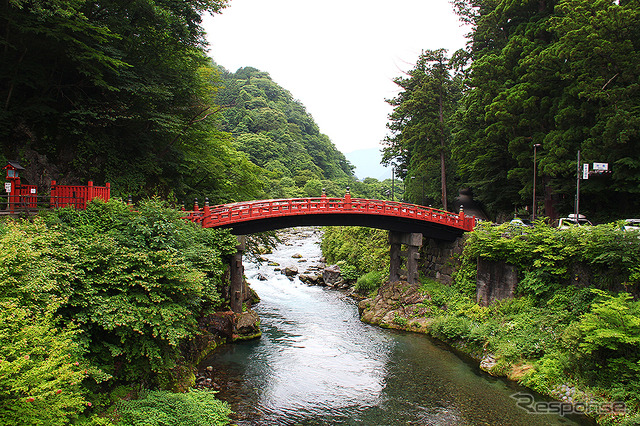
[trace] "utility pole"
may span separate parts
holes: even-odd
[[[532,222],[535,222],[536,214],[536,183],[537,167],[536,160],[537,148],[541,146],[540,144],[534,144],[533,146],[534,150],[533,165],[533,188],[532,211]]]
[[[580,178],[581,164],[580,166],[581,160],[581,154],[580,150],[578,150],[577,157],[577,161],[576,184],[575,208],[574,214],[575,212],[575,217],[576,223],[578,223],[580,192]]]

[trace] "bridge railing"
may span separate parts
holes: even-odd
[[[472,230],[475,224],[475,218],[465,216],[463,212],[457,213],[411,204],[391,201],[351,198],[348,193],[344,198],[317,197],[311,198],[262,200],[220,205],[210,207],[206,205],[201,209],[196,206],[193,211],[189,212],[186,218],[195,222],[201,223],[203,227],[218,227],[254,219],[313,214],[362,214],[391,216],[422,220],[458,228],[467,231]]]

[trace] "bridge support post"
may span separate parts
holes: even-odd
[[[246,236],[242,235],[237,236],[238,241],[237,252],[230,259],[230,282],[229,297],[231,310],[235,313],[243,313],[243,303],[245,299],[244,270],[242,262],[242,258],[243,254],[246,249]]]
[[[390,254],[390,274],[389,278],[390,282],[400,281],[401,277],[406,276],[406,281],[413,284],[418,282],[418,260],[420,256],[419,250],[422,245],[423,235],[420,233],[406,233],[391,231],[389,232]],[[403,243],[407,248],[404,252],[402,248]],[[401,269],[404,262],[406,270]]]

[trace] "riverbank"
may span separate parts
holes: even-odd
[[[551,321],[552,312],[543,313],[521,301],[511,300],[498,304],[491,308],[484,308],[455,296],[455,289],[432,281],[423,284],[412,284],[405,282],[384,283],[374,296],[363,299],[358,303],[362,321],[382,327],[426,334],[450,346],[455,351],[474,359],[480,369],[494,376],[506,378],[558,401],[556,410],[561,410],[563,405],[565,412],[587,414],[600,424],[637,424],[633,412],[624,413],[625,404],[615,403],[578,382],[573,378],[558,371],[552,371],[556,366],[540,361],[545,351],[544,346],[549,344],[547,337],[529,328],[517,331],[518,311],[522,314],[529,311],[532,317],[528,323],[540,321],[536,326],[540,328],[548,327],[548,334],[553,334],[557,329]],[[547,313],[549,321],[540,320]]]
[[[283,271],[295,265],[303,276],[318,272],[315,268],[322,264],[318,245],[319,233],[310,229],[299,229],[294,237],[287,238],[258,265],[247,262],[245,273],[251,286],[262,298],[254,308],[261,318],[262,339],[221,346],[212,356],[202,362],[199,381],[219,391],[218,397],[230,403],[235,412],[234,423],[249,426],[279,424],[348,424],[383,425],[410,424],[485,424],[515,426],[586,424],[567,420],[558,416],[527,416],[510,395],[527,390],[512,383],[481,374],[473,364],[424,335],[393,331],[361,322],[356,302],[347,291],[300,282],[299,275],[287,276]]]

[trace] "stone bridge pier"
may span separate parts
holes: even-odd
[[[230,285],[229,290],[230,309],[235,313],[243,313],[243,303],[249,295],[246,283],[244,279],[244,269],[242,259],[244,253],[246,249],[246,236],[242,235],[237,236],[238,242],[236,253],[230,257],[229,281]]]
[[[389,281],[394,282],[402,279],[413,284],[418,282],[418,261],[420,258],[420,249],[422,245],[423,237],[423,233],[409,233],[389,231],[390,257],[390,268]],[[404,244],[407,250],[402,250]]]

